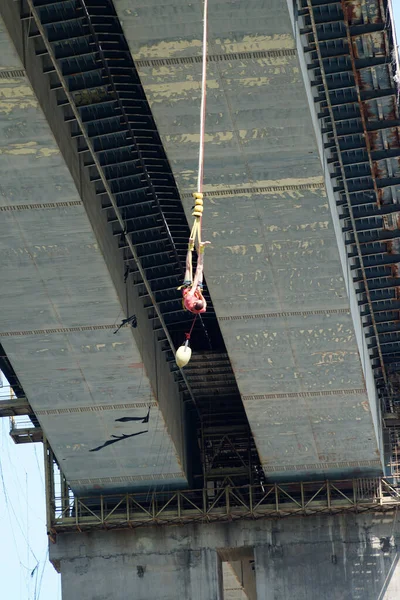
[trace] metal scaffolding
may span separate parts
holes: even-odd
[[[388,0],[298,0],[298,12],[300,32],[329,170],[351,271],[356,292],[370,360],[374,371],[376,386],[381,399],[385,440],[391,445],[387,453],[393,476],[397,477],[399,472],[399,436],[394,429],[399,427],[400,405],[400,333],[399,320],[400,298],[400,122],[397,49],[393,24]]]
[[[54,542],[56,534],[71,531],[87,531],[99,529],[132,528],[154,525],[223,522],[241,519],[281,518],[291,516],[306,516],[318,514],[333,514],[351,512],[378,511],[385,512],[400,506],[400,492],[385,479],[378,478],[315,482],[276,483],[236,486],[225,483],[219,487],[190,490],[180,490],[155,492],[147,491],[132,493],[80,497],[74,496],[58,466],[52,450],[45,439],[44,448],[46,483],[46,499],[47,529],[50,539]]]
[[[56,534],[75,530],[83,532],[97,529],[132,528],[154,525],[223,522],[241,519],[279,518],[291,516],[308,516],[318,514],[334,514],[350,512],[359,513],[372,510],[384,512],[392,510],[400,505],[400,493],[384,479],[361,479],[363,480],[314,482],[285,484],[272,484],[236,487],[226,486],[220,489],[211,498],[208,490],[171,491],[155,493],[142,493],[94,497],[48,496],[48,533],[53,540]]]

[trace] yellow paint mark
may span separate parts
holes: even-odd
[[[296,46],[292,35],[288,33],[269,35],[248,35],[243,37],[241,41],[233,40],[228,38],[215,40],[214,45],[215,51],[219,53],[249,52],[252,51],[267,51],[283,49],[292,49]],[[177,57],[184,55],[187,56],[199,55],[202,44],[201,38],[192,40],[169,41],[162,41],[155,44],[141,46],[135,56],[136,59],[166,58]],[[192,53],[187,51],[192,49]]]
[[[165,58],[178,56],[185,51],[185,56],[189,55],[186,50],[191,49],[199,50],[199,52],[195,52],[192,54],[199,54],[202,46],[202,40],[193,40],[189,41],[183,40],[170,42],[164,41],[151,45],[142,45],[135,55],[135,59],[152,58]]]
[[[317,366],[326,365],[330,365],[344,362],[350,355],[354,355],[358,354],[354,352],[342,351],[337,351],[333,352],[317,352],[310,354],[313,356],[318,356],[321,358],[314,364]],[[319,329],[320,333],[323,331]]]
[[[68,449],[72,449],[74,451],[78,451],[87,446],[86,444],[82,443],[77,443],[72,445],[66,445],[67,450]]]
[[[113,348],[116,348],[118,346],[125,345],[124,342],[113,342],[112,345]]]
[[[60,154],[60,152],[58,148],[41,148],[38,154],[38,158],[43,157],[49,157],[51,156]]]
[[[244,245],[237,245],[233,246],[227,246],[226,248],[231,251],[232,254],[238,254],[245,255],[247,251],[247,247]]]
[[[240,42],[227,39],[216,39],[215,46],[220,46],[226,53],[239,52],[243,52],[288,49],[293,49],[295,46],[294,40],[292,35],[288,33],[283,34],[265,35],[245,35]]]
[[[167,99],[177,101],[190,99],[192,102],[200,98],[201,86],[200,80],[198,81],[189,80],[187,81],[173,81],[162,83],[150,84],[146,86],[146,92],[152,104],[165,101]],[[207,89],[219,89],[219,81],[211,79],[207,83]]]
[[[0,99],[6,99],[21,98],[30,97],[34,96],[33,91],[31,87],[27,85],[18,85],[10,87],[8,86],[4,86],[0,84]]]
[[[261,87],[265,85],[269,85],[270,81],[272,80],[268,77],[251,77],[247,78],[241,77],[240,80],[240,85],[244,88]],[[229,78],[226,80],[227,82],[228,87],[234,80]]]
[[[30,86],[24,85],[16,85],[11,87],[8,82],[7,86],[0,84],[0,113],[5,114],[10,114],[13,110],[17,108],[21,110],[29,108],[38,108],[38,102]]]
[[[253,183],[251,186],[244,184],[242,186],[233,184],[221,184],[207,185],[205,188],[205,192],[210,194],[214,191],[222,189],[227,190],[231,189],[236,191],[236,192],[242,188],[247,189],[250,187],[278,187],[302,185],[302,186],[313,185],[320,185],[322,189],[318,189],[318,194],[325,196],[324,180],[322,176],[312,176],[314,177],[294,178],[285,178],[277,180],[259,180]],[[276,195],[278,191],[274,190],[263,192],[263,193],[271,195]]]
[[[44,157],[48,157],[59,154],[60,152],[58,148],[40,148],[35,140],[30,142],[20,143],[14,143],[4,147],[0,147],[0,155],[11,155],[13,156],[34,155],[37,160]]]
[[[188,134],[176,135],[169,135],[163,136],[163,140],[167,143],[172,143],[176,144],[189,143],[198,144],[199,140],[199,133],[192,133],[194,134],[186,133]],[[204,137],[206,143],[210,143],[215,144],[227,142],[231,141],[234,137],[234,133],[230,131],[224,131],[222,132],[218,132],[211,134],[206,133]]]

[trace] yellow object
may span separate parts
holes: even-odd
[[[183,368],[184,367],[189,363],[192,353],[190,346],[186,344],[180,347],[179,347],[176,353],[176,363],[179,368]]]
[[[195,200],[195,205],[192,214],[196,219],[196,220],[201,217],[202,217],[203,209],[203,194],[199,192],[195,192],[194,191],[193,196]]]

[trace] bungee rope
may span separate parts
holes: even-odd
[[[201,233],[203,210],[203,187],[204,165],[205,126],[206,112],[207,69],[207,22],[208,0],[204,0],[203,28],[202,67],[201,96],[200,119],[199,157],[198,166],[197,191],[193,193],[195,203],[192,215],[195,218],[190,237],[190,240],[193,240],[193,246],[197,235],[199,243],[201,245]]]
[[[201,236],[203,209],[203,187],[204,165],[205,126],[206,112],[206,99],[207,77],[207,24],[208,0],[204,0],[203,29],[202,56],[202,70],[201,93],[200,122],[199,153],[197,187],[197,191],[192,194],[195,201],[192,214],[194,221],[189,240],[189,249],[192,253],[194,249],[196,237],[201,248]]]
[[[208,0],[204,0],[203,25],[202,60],[201,100],[200,115],[200,131],[197,191],[192,194],[195,201],[192,213],[194,220],[189,239],[187,252],[185,281],[179,289],[183,289],[183,304],[185,309],[196,315],[189,332],[185,334],[186,338],[185,344],[178,348],[176,355],[176,363],[180,369],[188,364],[191,357],[190,338],[198,314],[206,313],[206,302],[202,294],[204,248],[210,242],[202,242],[201,236],[202,230],[203,204],[204,145],[205,139],[206,99],[207,71],[207,31],[208,9]],[[192,255],[197,240],[198,246],[198,258],[194,280],[192,270]]]

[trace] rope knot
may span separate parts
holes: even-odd
[[[195,192],[194,191],[193,196],[195,200],[195,205],[192,214],[193,217],[199,218],[202,216],[203,212],[203,194],[199,192]]]

